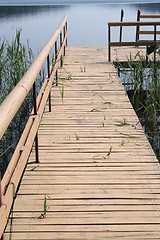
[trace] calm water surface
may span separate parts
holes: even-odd
[[[21,28],[22,32],[21,37],[24,44],[28,38],[31,47],[35,55],[46,43],[52,34],[56,29],[60,23],[65,14],[68,14],[68,27],[69,33],[68,42],[70,46],[107,46],[107,23],[110,21],[119,21],[121,8],[123,8],[125,12],[125,21],[136,21],[137,14],[137,10],[141,9],[142,13],[149,14],[160,14],[160,3],[144,4],[100,4],[71,4],[40,6],[41,5],[33,6],[0,6],[0,37],[4,37],[10,41],[16,33],[16,29]],[[128,28],[123,33],[123,39],[127,41],[135,41],[135,29]],[[118,30],[116,34],[114,31],[112,36],[114,40],[118,40],[119,34]],[[7,151],[4,161],[9,160],[8,153]],[[9,0],[0,0],[0,4],[5,3]],[[11,138],[11,144],[9,141],[8,146],[9,146],[15,141]],[[0,160],[0,162],[4,160]]]
[[[41,49],[48,40],[52,33],[55,31],[65,14],[68,14],[68,23],[69,35],[68,42],[70,46],[107,46],[107,23],[110,21],[120,21],[120,11],[122,7],[125,12],[125,21],[136,21],[137,10],[140,9],[144,13],[149,13],[160,14],[160,3],[151,4],[70,4],[43,6],[0,6],[0,33],[1,37],[4,36],[8,39],[11,40],[17,28],[22,28],[22,41],[24,42],[28,39],[31,47],[35,54]],[[135,36],[135,30],[130,28],[125,30],[122,37],[126,40],[134,40]],[[115,33],[113,33],[113,37],[118,40],[118,35]]]

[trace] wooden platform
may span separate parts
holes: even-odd
[[[66,51],[67,55],[64,60],[63,70],[59,70],[59,85],[52,88],[52,113],[48,112],[47,106],[39,129],[40,159],[40,164],[35,164],[34,151],[32,152],[23,177],[5,235],[5,240],[24,239],[36,240],[61,239],[75,240],[98,239],[160,239],[160,167],[133,109],[123,88],[113,65],[106,62],[107,48],[68,47]],[[130,50],[121,48],[121,60],[126,59],[126,53],[130,54]]]

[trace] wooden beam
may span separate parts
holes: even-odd
[[[154,32],[155,31],[139,31],[138,34],[149,34],[147,35],[152,34],[153,36]],[[156,34],[160,34],[160,31],[156,31]]]
[[[144,22],[108,22],[108,26],[114,26],[112,27],[121,26],[156,26],[154,25],[160,26],[160,21],[155,21],[149,22],[151,21],[146,21]]]
[[[156,14],[157,15],[149,14],[144,14],[139,16],[141,17],[139,18],[160,18],[160,15]]]

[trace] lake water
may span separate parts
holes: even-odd
[[[103,4],[90,3],[86,4],[70,4],[52,5],[44,6],[40,5],[32,6],[0,6],[0,22],[1,20],[0,29],[1,37],[4,35],[8,40],[12,39],[13,34],[14,35],[17,28],[22,28],[22,41],[24,42],[28,39],[31,47],[34,51],[35,54],[41,49],[48,40],[52,33],[55,31],[65,14],[68,14],[68,28],[69,32],[68,43],[71,46],[107,46],[107,23],[110,21],[119,21],[121,8],[123,8],[125,13],[124,21],[136,21],[137,14],[137,10],[141,9],[142,13],[151,14],[160,14],[160,3],[134,4]],[[126,40],[134,40],[135,36],[135,30],[130,28],[124,32],[123,37]],[[8,0],[3,1],[1,0],[0,5],[8,2],[7,1]],[[114,37],[116,38],[116,33],[114,33]],[[51,1],[47,1],[52,3],[55,1]],[[14,2],[10,0],[9,2],[12,3]],[[40,3],[43,2],[36,0]],[[24,4],[27,1],[23,1]]]
[[[9,42],[15,34],[16,29],[21,28],[22,32],[21,37],[24,44],[28,38],[31,47],[35,55],[46,43],[52,34],[57,28],[65,14],[68,14],[68,31],[69,29],[68,42],[69,46],[107,46],[107,23],[110,21],[120,21],[120,12],[123,7],[125,14],[124,21],[136,21],[137,15],[137,10],[140,9],[145,14],[160,14],[160,3],[131,4],[129,3],[125,4],[111,3],[107,0],[101,0],[97,3],[92,0],[88,0],[88,3],[84,4],[85,0],[68,0],[64,1],[60,0],[56,2],[56,0],[46,0],[45,3],[51,4],[43,6],[44,0],[20,0],[0,0],[0,37],[4,36]],[[133,41],[135,40],[135,29],[128,28],[123,33],[123,39]],[[6,4],[15,5],[13,3],[20,4],[20,2],[27,3],[31,5],[35,4],[35,6],[10,6]],[[117,33],[113,32],[113,38],[118,41],[119,31]],[[3,156],[5,160],[4,161],[6,164],[6,159],[10,160],[6,151],[6,155]],[[8,141],[8,147],[15,142],[12,138],[10,143]],[[72,2],[79,2],[79,4],[68,4]],[[0,160],[0,172],[1,170],[1,164],[3,160]],[[62,4],[57,4],[53,5],[53,1],[55,3],[64,3]],[[125,3],[125,0],[120,1]],[[118,0],[114,1],[118,3]],[[108,1],[108,3],[103,3]],[[2,152],[6,149],[4,148]],[[8,6],[1,6],[6,5]]]

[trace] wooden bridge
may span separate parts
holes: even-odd
[[[160,239],[160,168],[159,164],[146,137],[113,65],[107,62],[107,48],[103,47],[64,47],[67,37],[66,17],[59,28],[65,31],[60,42],[59,49],[56,42],[57,55],[54,65],[50,67],[46,82],[41,91],[36,104],[36,112],[31,117],[30,122],[18,146],[18,154],[13,157],[2,181],[2,195],[0,213],[0,230],[2,235],[9,215],[9,220],[2,239],[11,240],[37,239],[41,240],[56,239],[142,239]],[[127,55],[136,53],[135,48],[129,49],[128,47],[112,51],[112,59],[116,58],[116,54],[124,61]],[[30,151],[30,141],[34,139],[38,124],[39,128],[35,143],[40,146],[36,156],[34,147],[27,161]],[[41,120],[43,99],[50,96]],[[63,61],[57,71],[55,84],[50,88],[58,66],[59,58]],[[65,48],[65,58],[61,59],[62,49]],[[13,199],[16,194],[12,210],[10,211]],[[16,193],[20,181],[20,187]]]

